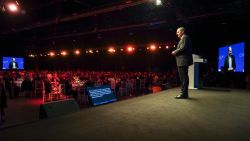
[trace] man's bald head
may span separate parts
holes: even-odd
[[[178,38],[182,39],[180,38],[184,35],[185,31],[185,28],[184,27],[180,27],[178,28],[177,29],[176,34],[178,37]]]

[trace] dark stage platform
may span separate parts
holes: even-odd
[[[36,141],[71,141],[69,140],[78,141],[192,141],[196,140],[203,141],[250,141],[250,92],[243,90],[218,90],[214,89],[206,90],[190,90],[190,99],[174,99],[174,96],[178,94],[179,89],[171,89],[154,94],[142,96],[109,104],[81,110],[81,111],[64,116],[41,120],[31,123],[0,130],[0,141],[16,141],[20,140],[25,141],[29,140]]]

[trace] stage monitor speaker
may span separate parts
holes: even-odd
[[[76,102],[75,99],[66,99],[68,100],[63,100],[50,102],[40,105],[40,114],[39,112],[40,119],[54,117],[67,114],[68,113],[75,112],[80,110],[79,106]]]
[[[171,84],[169,83],[166,83],[162,84],[162,89],[165,90],[170,89],[171,88]]]

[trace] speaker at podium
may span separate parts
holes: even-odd
[[[199,64],[203,63],[207,63],[207,59],[201,58],[201,56],[195,54],[191,55],[193,56],[193,63],[190,67],[189,65],[189,73],[188,71],[189,79],[189,89],[198,89],[199,87]]]

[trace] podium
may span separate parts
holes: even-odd
[[[189,89],[198,89],[199,87],[199,64],[202,63],[207,63],[207,60],[200,57],[199,55],[194,54],[192,55],[193,57],[193,63],[190,67],[189,65],[189,73],[188,71],[189,79]]]

